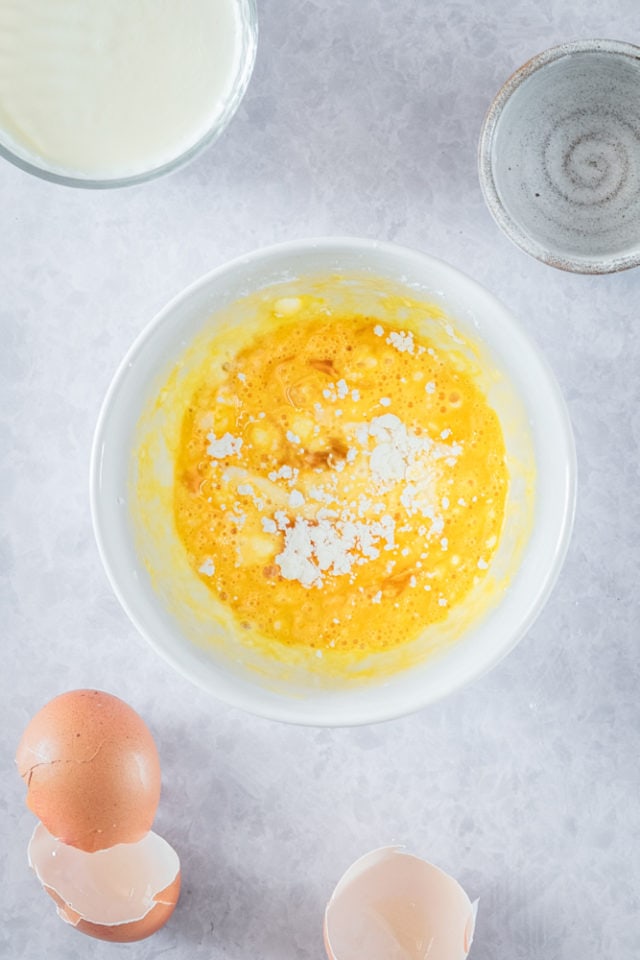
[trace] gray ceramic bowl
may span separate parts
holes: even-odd
[[[527,253],[552,266],[579,273],[607,273],[640,265],[640,47],[616,41],[587,40],[563,44],[545,51],[524,64],[501,88],[485,119],[479,145],[479,168],[482,190],[493,217],[508,236]]]

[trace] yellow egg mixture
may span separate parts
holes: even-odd
[[[362,315],[326,311],[321,299],[310,297],[274,299],[265,313],[265,323],[240,349],[213,363],[194,391],[183,419],[174,480],[174,519],[192,568],[247,632],[285,645],[315,648],[319,657],[330,650],[368,653],[392,649],[416,638],[424,627],[443,620],[485,574],[501,534],[508,484],[504,441],[499,420],[456,350],[453,331],[450,351],[428,340],[411,323],[393,324]]]

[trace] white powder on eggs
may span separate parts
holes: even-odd
[[[381,550],[395,550],[396,523],[383,496],[388,495],[403,507],[407,518],[417,514],[429,521],[429,525],[421,524],[417,533],[426,539],[441,536],[445,524],[438,508],[446,509],[449,500],[437,496],[437,482],[442,469],[436,465],[441,461],[453,467],[462,451],[461,444],[440,442],[449,438],[450,431],[443,431],[439,440],[416,434],[395,414],[385,413],[366,422],[345,425],[346,455],[334,461],[328,469],[317,469],[325,482],[300,488],[299,469],[285,464],[269,472],[268,478],[276,487],[283,480],[288,488],[282,497],[276,493],[267,495],[273,505],[286,504],[288,509],[277,509],[272,517],[260,516],[263,532],[280,540],[280,550],[274,559],[284,579],[297,581],[306,588],[321,587],[326,576],[354,576],[354,567],[379,557]],[[241,454],[242,439],[227,432],[221,437],[209,432],[207,452],[214,461]],[[346,502],[349,482],[338,488],[339,476],[348,467],[360,480],[368,476],[368,495],[360,494],[357,500]],[[325,398],[359,400],[360,394],[342,378],[323,391]],[[385,341],[402,353],[415,354],[413,333],[391,332]],[[237,494],[251,498],[260,514],[266,506],[249,482],[240,482],[237,487]],[[234,520],[240,529],[247,519],[236,502]],[[298,447],[301,438],[290,429],[285,432],[287,440]],[[209,560],[199,570],[211,576]],[[379,402],[383,407],[391,404],[390,397],[381,397]],[[382,337],[386,331],[378,324],[373,333]],[[411,531],[411,523],[405,523],[398,531]],[[436,389],[431,381],[425,388],[428,394]],[[440,545],[444,551],[448,546],[446,538],[441,538]],[[315,404],[316,414],[323,412],[321,405]],[[240,466],[227,469],[241,473]],[[380,591],[372,602],[380,602]]]
[[[206,435],[209,442],[207,449],[207,454],[215,459],[222,459],[239,453],[243,442],[241,438],[234,437],[228,432],[224,434],[221,438],[217,438],[215,433],[211,432]]]
[[[394,522],[391,516],[370,523],[347,521],[327,516],[311,521],[299,516],[294,519],[292,526],[284,520],[277,524],[284,533],[284,546],[282,552],[275,558],[284,579],[299,581],[305,587],[322,586],[323,574],[338,576],[350,573],[354,564],[379,557],[378,545],[382,542],[390,550],[394,545]],[[326,511],[332,514],[336,511]]]
[[[392,331],[386,339],[386,342],[394,347],[400,352],[406,352],[413,356],[415,349],[415,344],[412,332],[398,332]]]

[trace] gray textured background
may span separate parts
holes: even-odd
[[[561,274],[528,258],[501,235],[484,206],[477,180],[475,154],[480,125],[491,98],[512,70],[538,51],[563,40],[597,35],[640,42],[637,0],[485,0],[441,0],[262,0],[258,61],[246,100],[221,141],[186,169],[153,184],[118,192],[84,193],[40,182],[4,163],[0,164],[0,445],[1,449],[0,612],[2,619],[0,826],[0,956],[25,960],[171,956],[193,960],[322,960],[321,923],[325,901],[348,863],[371,848],[396,840],[452,872],[480,904],[473,959],[636,960],[640,954],[639,764],[640,708],[639,606],[640,270],[597,279]],[[387,725],[332,731],[286,727],[252,718],[215,702],[173,673],[142,641],[122,613],[101,569],[90,526],[87,485],[89,447],[99,406],[115,367],[133,338],[168,298],[202,273],[236,255],[275,241],[324,234],[350,234],[394,240],[444,258],[486,285],[510,306],[547,355],[566,394],[578,444],[580,480],[575,534],[564,571],[547,609],[514,653],[487,677],[433,708]],[[151,940],[125,948],[92,943],[64,925],[26,866],[26,847],[33,824],[13,762],[14,748],[29,717],[54,694],[77,686],[100,686],[128,700],[149,722],[160,748],[164,786],[157,826],[182,855],[184,896],[169,925]]]

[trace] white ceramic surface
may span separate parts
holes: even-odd
[[[404,714],[443,697],[486,671],[514,646],[539,613],[559,573],[569,541],[575,502],[575,456],[571,430],[564,403],[546,363],[510,314],[494,297],[454,268],[418,252],[379,242],[331,238],[280,245],[253,253],[209,274],[174,299],[143,332],[122,362],[107,395],[96,430],[91,466],[91,505],[99,549],[114,590],[138,629],[171,664],[219,698],[268,718],[320,725],[335,725],[372,722]],[[399,284],[410,295],[441,306],[456,328],[485,348],[489,363],[508,381],[504,396],[491,398],[501,419],[508,453],[514,463],[530,456],[524,433],[531,430],[532,460],[536,472],[533,529],[529,534],[529,513],[508,503],[503,566],[509,570],[509,581],[497,604],[457,638],[420,664],[367,684],[323,682],[308,669],[285,672],[267,659],[253,660],[238,638],[223,648],[224,634],[212,645],[193,642],[199,635],[199,615],[179,596],[176,611],[168,598],[177,571],[169,564],[148,560],[165,549],[155,540],[143,546],[144,534],[136,533],[137,510],[132,489],[132,466],[140,439],[135,426],[192,340],[215,321],[215,314],[242,296],[286,280],[286,297],[304,293],[313,277],[344,275],[347,283],[360,274]],[[172,517],[147,519],[153,527],[172,528]],[[520,556],[505,542],[525,539],[527,544]],[[510,487],[513,492],[527,478],[514,475]],[[147,573],[146,562],[152,562],[153,578]],[[363,298],[363,314],[372,308]]]
[[[532,58],[511,76],[499,92],[485,119],[480,141],[479,158],[480,180],[490,211],[506,234],[526,251],[551,266],[582,273],[610,273],[640,264],[640,46],[603,39],[564,43]]]
[[[639,960],[640,737],[640,534],[636,507],[640,477],[640,271],[588,277],[554,270],[525,254],[494,225],[478,186],[476,152],[482,117],[506,76],[539,51],[577,36],[619,36],[640,44],[637,0],[487,0],[482,4],[443,0],[436,5],[410,0],[260,0],[260,41],[254,75],[235,119],[215,146],[169,177],[123,191],[68,191],[0,163],[0,451],[0,609],[2,624],[0,692],[0,958],[8,960],[324,960],[321,917],[339,877],[361,854],[396,843],[444,868],[480,903],[470,960]],[[546,607],[513,652],[483,678],[420,712],[374,726],[328,729],[273,723],[229,707],[179,675],[143,640],[117,601],[104,573],[92,534],[87,481],[89,451],[100,405],[119,361],[146,323],[173,295],[210,269],[256,248],[288,239],[333,233],[388,239],[445,259],[495,292],[546,356],[566,398],[576,438],[580,474],[576,521],[567,559]],[[35,823],[12,759],[27,720],[51,697],[70,688],[99,686],[131,702],[151,727],[162,759],[163,790],[156,828],[181,855],[184,891],[170,923],[150,940],[122,947],[85,939],[61,920],[27,865],[27,846]]]

